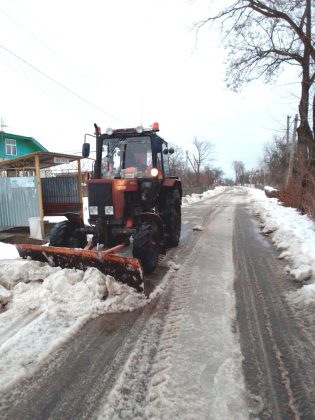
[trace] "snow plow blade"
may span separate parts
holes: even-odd
[[[144,281],[142,268],[138,259],[129,257],[124,257],[103,251],[86,250],[74,248],[56,247],[25,244],[16,244],[20,257],[48,263],[52,266],[59,266],[62,268],[74,268],[85,271],[90,267],[95,267],[104,274],[113,276],[116,280],[126,284],[140,291],[144,291]]]

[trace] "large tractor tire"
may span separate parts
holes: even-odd
[[[181,199],[180,194],[178,189],[174,189],[164,193],[161,198],[159,204],[158,209],[161,214],[164,226],[165,242],[167,247],[174,247],[179,244],[181,229]]]
[[[80,230],[78,225],[68,220],[64,221],[56,224],[53,228],[50,235],[50,240],[49,242],[50,246],[60,247],[79,248],[84,248],[87,242],[86,239],[86,235]]]
[[[149,229],[150,231],[149,239],[147,241],[137,240],[137,236],[134,237],[133,248],[132,252],[134,257],[139,259],[143,268],[144,273],[148,274],[154,271],[157,265],[160,251],[160,233],[157,225],[153,222],[147,222],[143,224],[144,229]]]

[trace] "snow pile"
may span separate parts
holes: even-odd
[[[288,261],[288,271],[297,281],[302,282],[308,281],[312,284],[304,285],[298,292],[294,292],[294,299],[292,294],[291,298],[295,300],[295,303],[308,304],[312,302],[315,303],[315,223],[306,215],[301,215],[296,209],[282,206],[280,202],[274,198],[267,198],[262,190],[249,189],[250,194],[255,213],[259,215],[262,225],[262,229],[265,234],[271,234],[272,241],[280,252],[279,258],[284,259]]]
[[[13,260],[8,260],[4,260],[0,260],[0,284],[10,290],[20,282],[24,282],[27,283],[31,281],[35,281],[42,280],[53,272],[58,269],[51,267],[47,264],[44,264],[37,261],[25,260],[21,259]]]
[[[208,190],[200,194],[192,193],[194,194],[183,196],[182,201],[183,206],[191,205],[192,204],[205,199],[219,194],[223,192],[226,187],[222,186],[218,187],[217,187],[213,190]]]
[[[94,317],[107,312],[124,312],[134,310],[147,304],[150,300],[126,285],[117,282],[110,276],[106,276],[94,268],[90,268],[85,272],[78,270],[56,268],[40,262],[17,259],[0,260],[0,307],[2,311],[0,315],[0,389],[7,388],[21,378],[31,375],[34,371],[45,358],[77,332],[83,324]]]
[[[271,191],[276,191],[278,190],[270,186],[265,186],[264,189],[266,191],[273,192]]]
[[[19,258],[19,254],[15,246],[14,245],[6,244],[2,242],[0,242],[0,259],[12,259]]]

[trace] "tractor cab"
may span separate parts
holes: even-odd
[[[99,128],[95,123],[96,145],[96,156],[93,179],[102,179],[106,178],[113,179],[140,178],[154,178],[163,179],[169,177],[169,155],[175,151],[171,148],[168,148],[167,142],[157,135],[159,128],[157,123],[154,123],[151,129],[145,129],[141,127],[130,129],[120,129],[114,130],[110,128],[102,135]],[[86,142],[83,146],[83,157],[89,156],[89,146]]]
[[[101,168],[102,178],[129,178],[152,177],[151,170],[153,167],[151,140],[150,136],[126,138],[126,139],[118,137],[103,140],[103,146],[101,164]]]

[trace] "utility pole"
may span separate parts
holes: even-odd
[[[287,117],[287,133],[286,135],[287,145],[289,145],[290,139],[290,118],[292,117],[288,116]]]
[[[186,166],[188,169],[188,162],[189,162],[194,172],[196,173],[196,170],[190,158],[189,157],[188,151],[186,151]]]

